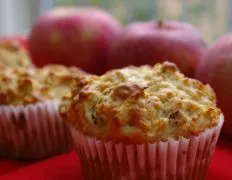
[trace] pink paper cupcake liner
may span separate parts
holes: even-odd
[[[206,178],[208,168],[224,119],[221,115],[220,122],[216,128],[208,129],[199,135],[187,139],[183,137],[179,138],[178,140],[170,139],[164,142],[158,141],[154,143],[134,144],[115,143],[111,141],[108,142],[84,135],[70,125],[70,131],[74,142],[74,146],[77,152],[81,162],[82,170],[85,179],[88,180],[202,180]]]
[[[71,147],[70,139],[70,135],[65,124],[59,114],[58,106],[58,101],[52,101],[48,102],[38,103],[34,105],[20,106],[0,106],[0,156],[7,157],[23,159],[29,159],[34,160],[44,158],[65,152],[69,151]]]

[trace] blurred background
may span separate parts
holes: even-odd
[[[125,24],[133,20],[166,19],[176,19],[189,22],[197,27],[202,33],[205,39],[209,42],[213,41],[223,34],[232,30],[232,11],[230,11],[230,7],[232,7],[232,0],[161,0],[0,0],[0,35],[25,34],[37,16],[38,16],[43,12],[52,7],[70,5],[92,5],[99,6],[106,9],[114,15],[124,24]]]

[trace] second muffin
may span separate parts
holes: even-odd
[[[67,68],[63,66],[55,65],[48,65],[41,69],[31,69],[3,67],[0,73],[0,152],[0,156],[24,159],[29,159],[33,160],[55,155],[60,153],[69,151],[71,146],[68,133],[66,127],[59,114],[58,107],[62,96],[70,96],[70,89],[85,73],[76,68]]]

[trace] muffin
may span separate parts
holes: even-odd
[[[186,179],[190,180],[195,179],[200,180],[205,178],[208,166],[223,123],[223,117],[221,111],[216,105],[216,99],[214,91],[208,85],[204,85],[200,82],[196,80],[188,78],[181,74],[175,64],[168,62],[161,64],[157,64],[153,67],[148,66],[134,67],[132,66],[117,70],[110,71],[101,76],[89,76],[81,80],[76,86],[68,103],[59,108],[68,125],[73,139],[75,148],[79,156],[81,162],[83,174],[86,179],[169,179]]]
[[[63,66],[55,65],[48,65],[41,69],[32,69],[3,67],[0,73],[0,156],[13,158],[34,160],[44,158],[69,151],[71,147],[70,137],[66,127],[59,113],[59,104],[63,96],[68,98],[71,94],[71,88],[85,73],[76,68],[67,68]]]
[[[0,45],[0,67],[4,66],[17,67],[22,67],[26,68],[31,67],[33,66],[29,57],[26,51],[18,44],[13,43],[9,42],[1,42]]]

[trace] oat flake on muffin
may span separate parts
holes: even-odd
[[[132,66],[117,70],[112,70],[101,76],[89,76],[82,79],[76,87],[74,91],[73,96],[70,100],[70,105],[61,106],[60,110],[61,114],[65,114],[67,120],[81,132],[87,135],[106,140],[122,141],[132,143],[154,142],[157,140],[161,140],[165,141],[169,138],[187,137],[197,135],[209,128],[217,126],[221,112],[216,106],[216,99],[215,94],[209,85],[204,85],[199,81],[185,77],[173,63],[165,62],[162,64],[157,64],[153,67],[148,66],[136,67]]]

